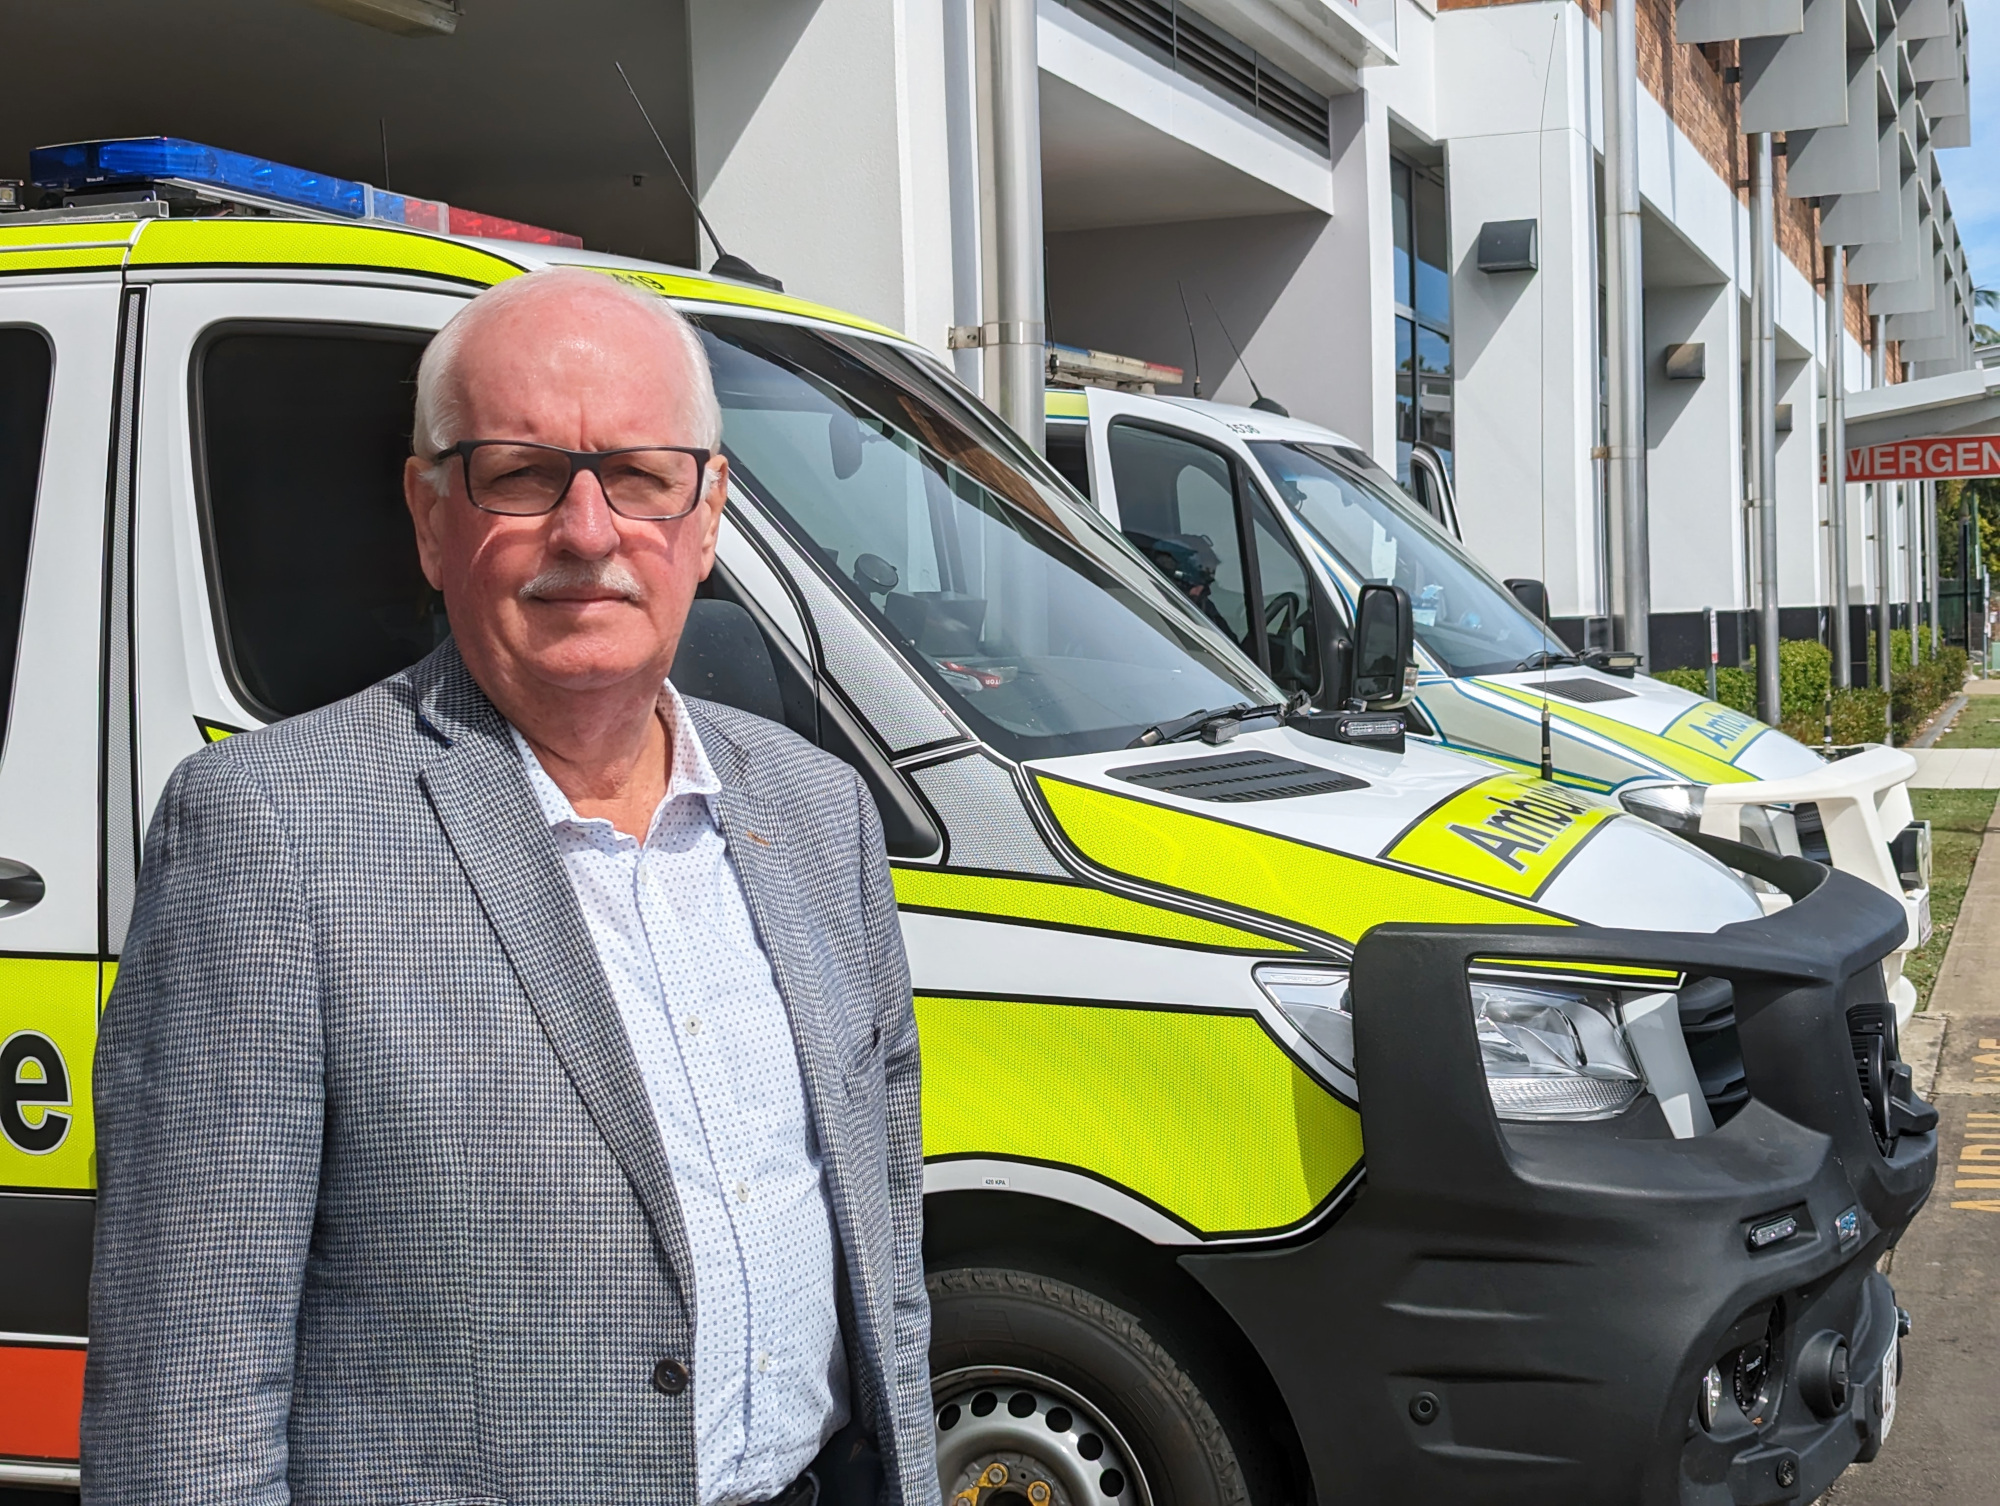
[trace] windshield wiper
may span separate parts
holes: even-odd
[[[1515,666],[1515,672],[1582,664],[1582,660],[1573,654],[1563,653],[1554,653],[1544,650],[1530,655]]]
[[[1127,744],[1129,748],[1147,747],[1186,740],[1198,735],[1212,744],[1224,743],[1234,736],[1243,722],[1264,718],[1283,718],[1290,710],[1290,702],[1253,706],[1243,702],[1224,708],[1199,710],[1148,728]]]

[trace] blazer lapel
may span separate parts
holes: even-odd
[[[649,1216],[668,1254],[688,1312],[694,1311],[691,1257],[670,1169],[641,1074],[569,881],[503,720],[472,679],[449,642],[418,669],[431,672],[429,686],[420,686],[419,711],[427,727],[447,744],[419,777],[425,792],[554,1050]]]

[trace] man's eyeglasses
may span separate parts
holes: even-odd
[[[714,452],[707,449],[675,446],[632,447],[600,452],[572,451],[549,445],[503,440],[464,440],[431,457],[438,464],[455,456],[460,460],[471,505],[489,513],[520,517],[547,515],[561,505],[579,470],[595,474],[612,511],[632,521],[671,521],[691,514],[701,497],[706,467]]]

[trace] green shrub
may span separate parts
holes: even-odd
[[[1879,691],[1861,688],[1835,690],[1832,697],[1832,742],[1838,745],[1882,741],[1885,729],[1885,699]],[[1799,742],[1812,746],[1820,745],[1825,735],[1825,702],[1823,698],[1820,707],[1812,711],[1788,715],[1781,721],[1781,730]]]
[[[1780,717],[1821,713],[1831,681],[1831,655],[1825,646],[1814,640],[1781,641],[1779,648]]]
[[[1877,689],[1861,687],[1832,691],[1833,740],[1836,744],[1882,741],[1892,710],[1897,743],[1914,735],[1937,708],[1962,688],[1968,663],[1963,649],[1946,648],[1911,665],[1909,631],[1896,629],[1891,635],[1892,699]],[[1831,655],[1825,646],[1813,640],[1787,640],[1780,644],[1780,726],[1798,741],[1816,745],[1823,741],[1831,674]],[[1747,715],[1757,715],[1755,652],[1744,667],[1718,669],[1716,698],[1723,704]],[[1655,677],[1702,695],[1707,695],[1706,670],[1688,668],[1660,671]],[[1872,666],[1875,642],[1871,634],[1867,651]]]
[[[1721,704],[1749,715],[1755,715],[1755,678],[1751,672],[1742,668],[1723,667],[1718,669],[1717,699]],[[1702,696],[1707,696],[1706,670],[1682,668],[1658,671],[1652,677]]]

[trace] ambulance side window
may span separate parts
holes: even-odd
[[[1121,524],[1126,537],[1204,613],[1256,658],[1238,524],[1235,479],[1228,457],[1192,440],[1125,421],[1110,426],[1109,450]]]
[[[273,718],[297,714],[349,695],[425,656],[448,632],[442,601],[422,576],[400,482],[412,426],[415,366],[429,338],[426,332],[353,325],[223,325],[206,338],[195,359],[199,464],[212,586],[227,668],[244,703]]]
[[[51,388],[52,354],[48,339],[37,329],[21,327],[0,328],[0,739],[4,739],[19,644],[33,524]]]
[[[1088,428],[1084,423],[1049,423],[1045,432],[1045,452],[1050,464],[1086,499],[1092,497],[1087,456]]]
[[[1312,610],[1312,591],[1306,567],[1282,524],[1262,497],[1252,499],[1252,528],[1270,676],[1287,692],[1318,693],[1320,682],[1317,641]]]

